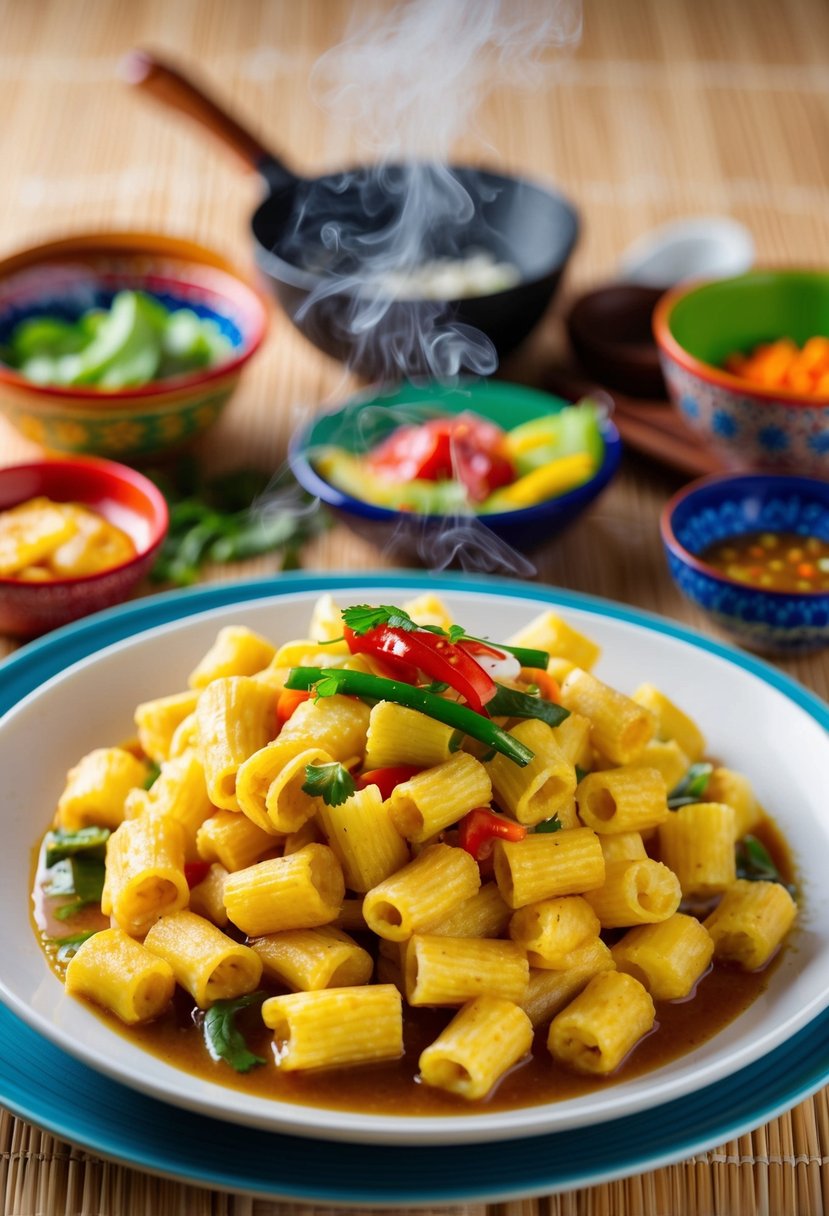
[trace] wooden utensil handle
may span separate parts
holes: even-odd
[[[248,129],[244,127],[205,91],[179,70],[146,50],[137,49],[129,52],[122,61],[120,68],[122,78],[165,105],[178,110],[199,123],[231,149],[248,168],[262,173],[264,165],[277,160]]]

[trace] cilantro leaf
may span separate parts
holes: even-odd
[[[246,1073],[256,1066],[266,1064],[265,1059],[254,1054],[249,1050],[246,1040],[235,1024],[237,1015],[245,1009],[255,1004],[261,1004],[267,994],[263,992],[256,992],[234,1000],[218,1000],[204,1014],[203,1027],[206,1045],[213,1059],[227,1063],[238,1072]]]
[[[455,644],[463,638],[465,637],[465,631],[462,626],[453,624],[449,628],[447,636],[450,643]]]
[[[357,605],[342,609],[342,618],[346,626],[352,630],[357,636],[361,636],[379,627],[386,626],[410,632],[420,628],[403,609],[388,605],[374,607],[367,605]]]
[[[575,765],[575,771],[577,784],[581,782],[588,774],[588,770],[583,769],[580,765]]]
[[[563,825],[559,818],[558,813],[550,818],[535,825],[534,833],[554,833],[563,829]]]
[[[73,831],[55,830],[48,833],[45,842],[45,864],[47,868],[52,868],[59,862],[80,853],[88,853],[92,856],[103,858],[106,843],[111,833],[109,828],[90,826]]]
[[[52,877],[50,882],[44,889],[44,893],[51,897],[75,895],[75,899],[61,906],[54,911],[55,918],[62,921],[67,919],[88,905],[100,903],[105,877],[104,860],[98,857],[81,855],[62,859],[52,867]]]
[[[486,707],[492,717],[522,718],[538,718],[553,727],[557,725],[569,716],[569,711],[561,705],[497,684],[496,694],[487,702]]]
[[[794,887],[784,881],[767,849],[759,839],[751,835],[747,835],[736,843],[737,877],[750,881],[767,881],[779,883],[787,888],[794,895]]]
[[[315,682],[311,691],[315,700],[339,694],[341,683],[340,672],[333,670],[325,674],[322,678]]]
[[[57,954],[57,961],[63,963],[68,962],[77,952],[80,945],[96,934],[100,930],[88,930],[64,937],[52,939],[53,943],[59,947]]]
[[[159,765],[155,762],[151,762],[143,786],[144,790],[149,790],[154,784],[160,775],[161,770]]]
[[[668,807],[672,810],[698,802],[705,792],[713,770],[713,765],[709,763],[696,763],[690,767],[683,778],[669,794],[668,799]]]
[[[320,797],[327,806],[339,806],[354,794],[356,786],[350,772],[339,762],[333,762],[321,765],[306,764],[305,769],[306,780],[301,789],[311,796]]]

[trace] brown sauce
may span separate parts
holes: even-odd
[[[819,592],[829,590],[829,542],[816,536],[806,536],[792,532],[751,532],[720,540],[699,553],[699,559],[734,580],[766,590],[792,592]]]
[[[393,1062],[306,1073],[284,1073],[272,1065],[272,1033],[262,1025],[256,1007],[241,1013],[237,1022],[253,1052],[268,1062],[243,1075],[209,1056],[199,1025],[200,1016],[188,994],[179,989],[167,1014],[151,1024],[126,1029],[117,1018],[89,1003],[88,1007],[112,1029],[174,1067],[222,1085],[261,1097],[311,1106],[392,1115],[449,1115],[485,1113],[525,1107],[581,1096],[642,1075],[695,1050],[743,1013],[763,991],[782,952],[763,971],[750,973],[716,963],[701,980],[692,996],[677,1002],[656,1002],[656,1025],[610,1078],[595,1078],[572,1073],[552,1059],[546,1047],[546,1027],[537,1031],[532,1055],[505,1076],[485,1102],[473,1103],[418,1083],[417,1062],[421,1051],[437,1037],[456,1011],[404,1008],[404,1058]],[[64,922],[55,921],[38,885],[42,877],[35,860],[33,911],[34,927],[52,969],[63,978],[53,938],[103,926],[99,908],[88,908]],[[766,819],[752,832],[765,844],[783,878],[791,882],[794,872],[788,847],[772,820]]]

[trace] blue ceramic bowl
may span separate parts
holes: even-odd
[[[796,592],[777,591],[745,585],[703,562],[698,556],[711,544],[751,531],[792,532],[829,541],[829,483],[815,479],[779,474],[716,475],[690,484],[674,496],[662,511],[661,531],[670,571],[678,587],[689,600],[708,613],[714,623],[745,647],[765,654],[790,655],[813,652],[829,644],[829,591]]]
[[[382,437],[384,408],[412,405],[433,405],[440,413],[453,414],[468,410],[508,428],[564,408],[569,402],[526,387],[491,380],[462,383],[451,388],[436,384],[412,385],[350,401],[338,409],[318,416],[290,442],[289,459],[297,480],[309,492],[335,510],[352,530],[399,558],[422,563],[435,569],[450,566],[479,570],[525,572],[527,567],[510,563],[510,551],[528,552],[540,547],[573,522],[606,487],[618,469],[622,447],[618,431],[608,419],[603,422],[604,458],[592,479],[572,491],[524,509],[483,515],[455,516],[420,514],[380,507],[350,495],[324,479],[313,464],[313,452],[331,443],[362,452]],[[400,423],[390,419],[385,431]]]

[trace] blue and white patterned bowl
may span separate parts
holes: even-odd
[[[710,615],[713,622],[746,648],[768,654],[790,655],[815,651],[829,644],[829,591],[800,592],[777,591],[745,585],[708,565],[698,557],[712,543],[750,532],[792,532],[829,541],[829,483],[815,479],[779,474],[716,475],[690,484],[675,495],[664,508],[661,519],[661,532],[670,571],[682,594]]]

